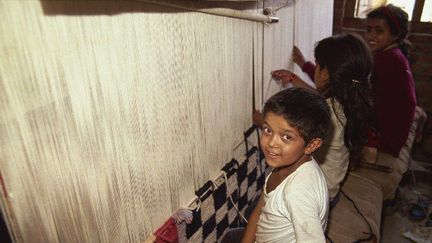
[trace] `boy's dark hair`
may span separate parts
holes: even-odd
[[[263,111],[264,117],[269,111],[284,118],[290,126],[295,127],[299,132],[307,145],[313,138],[319,138],[324,140],[330,121],[330,110],[324,98],[317,94],[313,93],[301,88],[290,88],[281,91],[272,96],[265,104]]]
[[[375,18],[384,19],[388,26],[392,35],[398,38],[398,43],[401,50],[404,55],[408,58],[410,43],[405,40],[408,34],[409,30],[409,22],[408,15],[405,11],[398,7],[391,4],[387,4],[389,5],[379,7],[370,11],[367,15],[367,19],[371,19]]]
[[[372,91],[370,79],[372,68],[372,55],[366,43],[359,36],[352,34],[342,34],[320,40],[315,48],[315,58],[321,69],[326,68],[329,74],[329,80],[325,92],[328,97],[332,97],[342,105],[346,120],[344,132],[344,141],[350,155],[350,162],[352,167],[355,167],[360,161],[362,157],[362,148],[366,142],[367,138],[365,132],[369,122],[372,118],[372,110],[371,97]]]

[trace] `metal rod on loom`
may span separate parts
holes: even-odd
[[[181,9],[192,11],[200,12],[215,15],[229,17],[242,19],[259,22],[267,23],[267,24],[271,23],[275,23],[279,21],[279,17],[269,16],[265,16],[267,15],[253,13],[237,10],[226,8],[199,8],[195,6],[194,2],[186,1],[182,4],[176,3],[172,3],[167,1],[155,0],[139,0],[139,1],[165,6]]]

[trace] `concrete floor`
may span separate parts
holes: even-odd
[[[428,218],[432,211],[432,178],[432,163],[412,161],[411,170],[406,173],[400,185],[398,195],[394,202],[390,203],[383,208],[382,235],[381,243],[399,243],[422,242],[432,242],[432,227],[426,227],[425,225],[427,218],[423,220],[412,220],[409,213],[413,203],[417,203],[420,198],[429,204],[427,216],[428,214]]]

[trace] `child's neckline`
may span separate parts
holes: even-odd
[[[397,48],[398,46],[398,44],[396,43],[392,43],[394,44],[391,44],[382,50],[382,52],[384,52],[394,48]]]
[[[284,178],[280,180],[279,184],[274,187],[269,193],[267,189],[268,184],[268,180],[269,182],[271,176],[274,174],[272,169],[270,174],[266,179],[266,181],[264,187],[264,193],[265,195],[269,195],[273,193],[275,191],[280,187],[284,185],[288,180],[288,178],[295,174],[296,174],[297,171],[306,164],[310,163],[314,160],[313,159],[306,161],[301,164],[296,170],[291,173]]]

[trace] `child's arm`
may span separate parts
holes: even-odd
[[[311,186],[296,185],[296,188],[291,188],[292,190],[285,194],[285,204],[287,208],[294,228],[294,232],[297,242],[325,242],[324,229],[321,223],[320,213],[326,214],[325,212],[321,212],[320,208],[323,207],[328,209],[327,201],[329,197],[321,197],[321,200],[317,200],[317,196],[321,193]]]
[[[297,76],[294,76],[292,80],[291,79],[291,84],[292,82],[293,86],[306,89],[314,92],[318,92],[317,91],[315,87],[313,87],[307,83]]]
[[[309,61],[306,61],[302,53],[298,47],[294,45],[293,47],[293,51],[292,58],[295,64],[297,64],[302,70],[305,73],[313,80],[314,80],[314,75],[315,65]]]
[[[255,235],[260,214],[261,214],[261,210],[265,203],[264,200],[263,194],[261,194],[260,198],[250,217],[242,239],[241,243],[251,243],[255,242]]]
[[[317,92],[316,88],[315,88],[311,86],[301,79],[296,75],[290,71],[281,69],[282,70],[276,70],[271,72],[272,77],[281,81],[284,87],[285,86],[290,83],[294,86],[297,87],[304,88],[311,91],[316,92]]]

